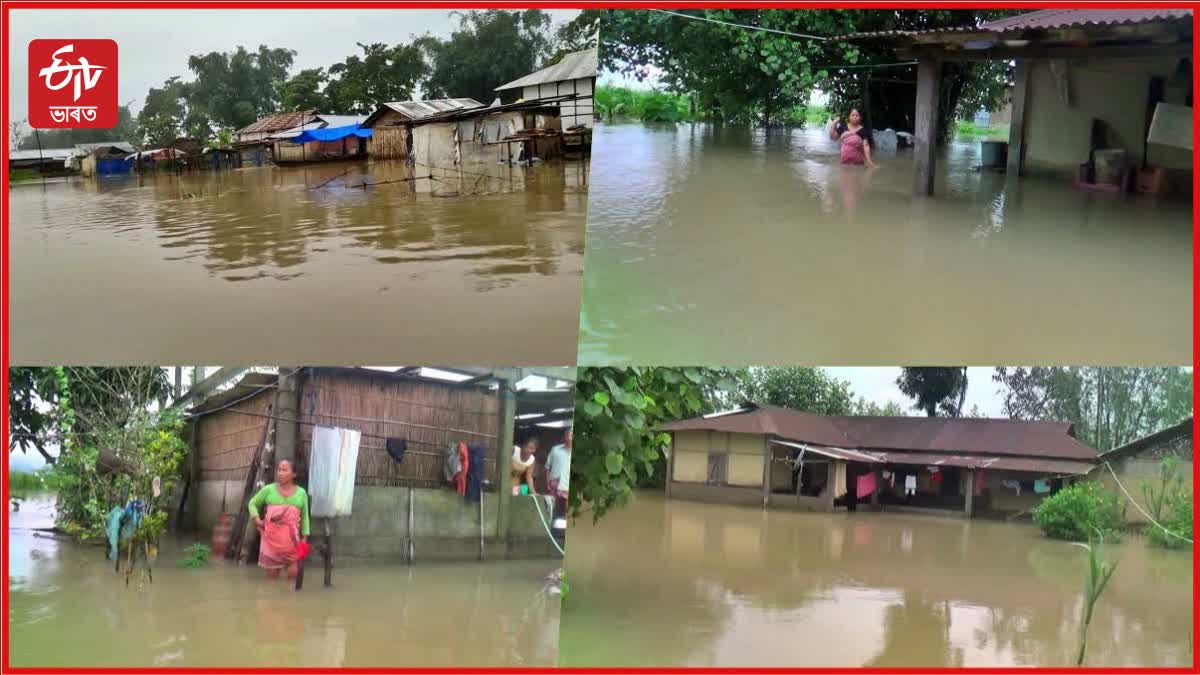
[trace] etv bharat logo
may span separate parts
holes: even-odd
[[[117,46],[115,41],[102,39],[60,40],[32,40],[29,45],[29,124],[36,128],[111,128],[117,125]]]

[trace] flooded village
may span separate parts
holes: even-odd
[[[191,56],[192,82],[176,77],[151,90],[140,113],[111,131],[128,137],[54,148],[55,134],[24,129],[19,150],[9,157],[10,180],[14,357],[23,362],[49,361],[83,325],[103,345],[132,330],[145,337],[145,360],[164,363],[184,351],[200,362],[341,362],[340,346],[366,330],[430,344],[430,359],[451,362],[467,348],[463,325],[489,325],[493,340],[469,348],[479,362],[570,363],[574,357],[588,185],[596,49],[556,34],[576,12],[534,14],[526,28],[504,10],[463,15],[463,28],[447,39],[414,36],[413,44],[346,46],[366,53],[326,67],[290,73],[280,67],[296,50],[268,49]],[[221,98],[218,77],[238,77],[237,67],[257,67],[271,82],[260,100],[231,104]],[[507,40],[508,58],[454,71],[447,49],[487,50],[498,35]],[[186,305],[222,307],[221,318],[172,311]],[[381,350],[357,352],[356,358],[379,362],[390,357]],[[223,126],[244,116],[241,104],[262,109],[239,126]],[[103,362],[103,354],[82,348],[78,362]],[[315,326],[307,310],[316,305],[325,319]],[[256,343],[273,347],[252,355],[245,346]],[[403,23],[403,12],[386,20]],[[442,23],[458,24],[447,12]]]
[[[580,364],[744,363],[737,346],[749,338],[756,346],[750,362],[787,364],[802,350],[804,363],[859,365],[896,363],[994,362],[997,352],[1009,363],[1187,363],[1191,361],[1192,251],[1192,14],[1183,9],[1114,12],[1083,10],[823,13],[740,11],[690,13],[749,27],[725,32],[711,23],[654,11],[614,10],[602,34],[610,59],[603,64],[599,98],[604,123],[597,125],[579,351]],[[875,139],[871,167],[846,162],[829,126],[843,124],[854,111]],[[735,64],[740,80],[710,65],[709,52],[740,51],[763,42]],[[987,110],[1005,110],[1011,122],[976,128],[971,121]],[[769,30],[833,37],[819,41],[780,37]],[[1032,323],[1040,340],[1026,339]]]
[[[160,445],[105,443],[85,488],[72,481],[72,453],[89,453],[88,434],[61,431],[60,459],[48,474],[55,493],[20,494],[9,507],[11,663],[16,666],[260,666],[325,667],[411,665],[429,666],[508,665],[547,666],[556,664],[563,552],[566,546],[565,515],[555,496],[555,454],[569,453],[573,368],[354,368],[280,367],[203,369],[139,374],[154,387],[130,388],[131,401],[146,393],[165,396],[165,408],[143,418],[156,437],[177,439],[171,467],[162,464]],[[254,526],[259,493],[286,490],[281,478],[292,471],[306,503],[294,534],[311,549],[288,574],[271,577],[272,497],[266,497],[265,525]],[[81,398],[99,382],[134,382],[129,373],[72,367],[57,380]],[[117,514],[111,542],[79,533],[90,524],[73,511],[81,497],[102,502],[102,511]],[[78,422],[101,435],[94,407],[77,398]],[[138,492],[146,471],[162,471],[163,492]],[[61,631],[68,620],[74,637],[72,650],[60,649]],[[509,470],[528,448],[528,475]],[[156,512],[164,514],[159,536],[152,536],[149,523]],[[122,514],[132,511],[136,524],[127,527]],[[50,399],[55,385],[36,385]],[[110,546],[119,550],[114,569]]]
[[[611,478],[581,471],[574,484],[581,498],[566,569],[572,590],[563,600],[559,664],[568,667],[786,667],[799,662],[811,667],[1181,667],[1193,662],[1192,546],[1194,451],[1190,369],[974,368],[969,384],[933,395],[938,378],[968,369],[755,367],[732,373],[702,368],[580,368],[577,400],[594,403],[576,412],[577,467],[635,462],[627,492]],[[619,444],[611,438],[639,394],[651,397],[641,431],[625,428]],[[1113,572],[1098,597],[1088,592],[1092,564]],[[892,395],[870,387],[882,377],[897,380]],[[926,383],[914,390],[899,384],[906,378]],[[932,400],[936,415],[913,408]],[[653,469],[641,467],[649,452]]]

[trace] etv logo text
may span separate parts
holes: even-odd
[[[29,124],[35,128],[114,128],[118,120],[117,75],[118,55],[116,42],[108,39],[37,39],[29,42]]]

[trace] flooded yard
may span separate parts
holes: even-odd
[[[182,542],[164,546],[151,583],[138,584],[138,573],[126,588],[123,574],[115,574],[101,547],[65,543],[37,535],[31,528],[50,526],[51,502],[27,501],[18,513],[11,513],[8,537],[11,665],[19,667],[185,667],[273,667],[554,666],[557,656],[559,596],[546,591],[544,577],[559,566],[553,561],[519,561],[405,566],[401,564],[349,565],[335,570],[334,588],[323,588],[319,569],[309,571],[303,591],[296,593],[289,582],[265,580],[261,569],[212,560],[205,569],[178,568]]]
[[[1191,361],[1191,202],[1076,191],[1064,180],[1029,177],[1006,186],[1003,173],[979,172],[979,142],[954,142],[941,154],[935,199],[913,199],[912,152],[880,158],[878,170],[842,166],[824,130],[719,128],[701,124],[659,125],[597,125],[588,229],[579,364],[810,363],[859,366],[904,363],[1085,363],[1108,365],[1185,363]]]
[[[572,363],[576,345],[588,179],[586,162],[552,162],[532,167],[480,166],[461,176],[397,162],[360,162],[151,176],[87,179],[13,185],[9,190],[11,258],[11,356],[14,363],[201,362],[391,362],[399,349],[410,359],[440,362]]]
[[[587,516],[572,523],[572,546],[566,567],[571,589],[563,602],[560,665],[565,667],[608,666],[763,666],[874,667],[1071,666],[1077,653],[1086,556],[1082,548],[1044,538],[1033,525],[881,513],[804,514],[677,501],[642,493],[629,508],[609,513],[595,526]],[[1091,627],[1086,666],[1189,666],[1192,661],[1192,563],[1190,553],[1153,550],[1137,539],[1107,548],[1108,559],[1120,560],[1118,570],[1098,604]]]

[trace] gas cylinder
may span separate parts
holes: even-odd
[[[213,556],[222,556],[228,547],[230,541],[232,525],[231,522],[231,515],[227,513],[220,514],[218,523],[213,528],[211,546],[211,552]]]

